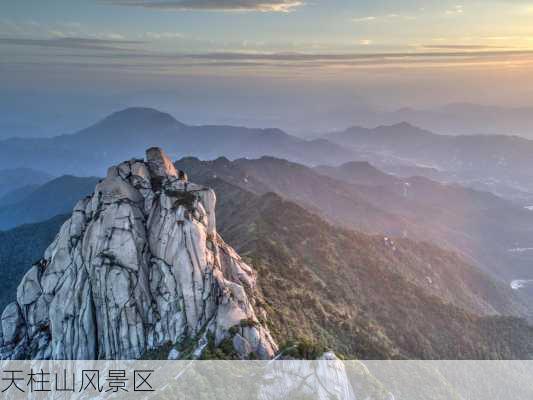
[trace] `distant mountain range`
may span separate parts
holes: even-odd
[[[235,112],[234,104],[221,104],[219,99],[212,98],[205,102],[192,101],[183,96],[178,99],[171,95],[163,103],[154,98],[147,99],[144,92],[134,96],[142,104],[156,104],[171,113],[195,122],[210,121],[210,124],[262,127],[275,123],[279,128],[296,135],[309,138],[319,136],[321,132],[343,129],[353,125],[371,128],[382,125],[393,125],[404,121],[439,134],[460,135],[485,134],[516,135],[533,139],[533,107],[529,106],[516,107],[510,106],[485,105],[463,102],[459,102],[430,107],[407,107],[385,110],[378,109],[364,104],[360,101],[345,101],[335,105],[327,99],[307,99],[302,102],[295,99],[289,103],[282,101],[277,104],[264,98],[262,104],[258,109]],[[13,97],[6,93],[5,101],[0,104],[3,112],[0,118],[0,139],[15,137],[51,137],[60,133],[75,132],[81,127],[87,126],[110,110],[118,109],[130,100],[125,99],[121,102],[84,99],[81,103],[78,98],[67,100],[64,93],[57,97],[44,103],[38,101],[39,107],[35,107],[35,96],[30,95],[15,104],[8,100]],[[62,104],[60,111],[55,105]]]
[[[351,124],[370,128],[381,125],[394,125],[405,121],[437,133],[449,135],[473,135],[478,134],[501,135],[517,135],[533,139],[533,107],[505,107],[474,104],[473,103],[453,103],[439,107],[424,109],[409,108],[407,107],[392,111],[378,111],[367,108],[352,110],[350,117],[348,112],[344,112],[344,116],[338,115],[337,119],[342,120],[347,125]]]
[[[174,160],[186,156],[194,156],[204,160],[224,156],[230,159],[272,156],[311,166],[324,165],[335,166],[352,161],[367,161],[382,170],[405,177],[417,175],[444,182],[455,182],[477,189],[491,192],[526,206],[533,205],[533,167],[529,160],[533,150],[533,141],[514,136],[490,135],[452,136],[438,135],[407,123],[401,123],[373,128],[353,127],[343,131],[326,134],[317,139],[305,140],[276,129],[254,129],[232,126],[192,126],[179,122],[170,115],[150,108],[129,108],[115,113],[87,128],[73,134],[40,139],[14,138],[0,141],[0,169],[32,168],[36,165],[47,174],[58,176],[68,174],[79,176],[104,176],[107,166],[133,155],[141,156],[145,148],[155,145],[164,147]],[[447,107],[451,111],[457,107]]]
[[[518,200],[529,201],[533,192],[533,165],[530,158],[533,153],[533,141],[516,136],[486,135],[454,136],[438,135],[406,123],[378,127],[372,129],[353,127],[343,131],[326,134],[324,138],[357,153],[360,159],[369,161],[380,168],[394,172],[400,165],[417,169],[409,171],[446,181],[454,181],[466,185],[485,189],[502,196]]]
[[[230,158],[249,157],[253,158],[265,155],[272,155],[311,165],[351,161],[354,157],[352,152],[342,147],[322,139],[306,140],[289,135],[278,129],[251,129],[242,127],[222,126],[189,126],[177,121],[168,114],[147,108],[130,108],[113,114],[92,126],[74,134],[38,139],[16,138],[0,141],[0,168],[11,168],[32,165],[37,162],[40,169],[56,175],[68,173],[81,176],[94,175],[103,176],[107,166],[129,157],[142,155],[145,149],[155,145],[164,147],[173,158],[193,155],[206,159],[211,159],[223,155]]]

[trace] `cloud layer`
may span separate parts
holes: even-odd
[[[102,0],[101,2],[114,5],[143,7],[143,8],[167,10],[180,11],[249,11],[272,12],[287,12],[291,11],[297,7],[303,5],[303,1],[295,0],[165,0]]]
[[[438,68],[448,68],[493,67],[502,68],[525,67],[533,65],[533,50],[523,49],[510,49],[478,45],[461,45],[449,44],[420,46],[416,51],[390,52],[370,52],[354,53],[348,52],[328,53],[272,52],[254,52],[239,51],[179,53],[157,51],[149,46],[150,42],[142,41],[78,38],[52,38],[48,39],[8,38],[0,38],[0,48],[10,49],[13,58],[8,57],[0,64],[0,68],[26,68],[37,65],[57,68],[61,67],[88,70],[112,69],[117,70],[144,71],[151,74],[175,74],[184,73],[201,74],[208,71],[215,74],[235,73],[240,74],[243,68],[253,74],[269,72],[276,74],[291,74],[296,70],[306,73],[363,69],[378,71],[384,69]],[[48,49],[44,55],[42,49]]]
[[[127,50],[127,48],[120,46],[141,44],[141,41],[121,40],[105,39],[87,38],[69,37],[38,39],[28,38],[0,37],[0,45],[30,46],[33,47],[45,47],[82,50],[113,50],[111,51]]]

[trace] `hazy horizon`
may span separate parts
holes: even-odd
[[[389,114],[401,109],[434,110],[456,102],[508,108],[533,107],[533,23],[533,3],[524,0],[454,1],[360,1],[336,0],[331,2],[282,0],[224,0],[170,1],[136,0],[38,1],[26,0],[3,4],[0,31],[2,110],[0,136],[52,136],[76,131],[117,110],[132,106],[146,106],[162,110],[189,124],[228,124],[255,127],[276,127],[298,134],[309,134],[360,125],[366,126],[397,121]],[[531,137],[531,119],[521,124],[496,126],[493,132],[486,132],[494,123],[453,114],[451,118],[465,119],[452,126],[444,126],[432,116],[414,117],[409,122],[445,133],[511,133]]]

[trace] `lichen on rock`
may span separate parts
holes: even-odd
[[[198,337],[198,345],[193,354],[201,354],[202,338],[213,337],[216,344],[233,339],[231,329],[243,320],[256,322],[241,330],[236,341],[244,359],[252,352],[260,358],[272,358],[277,348],[267,328],[261,325],[256,316],[254,294],[256,274],[216,232],[215,208],[216,196],[212,189],[189,182],[184,172],[176,170],[171,161],[160,148],[152,148],[147,151],[147,161],[131,160],[109,169],[107,177],[98,184],[93,195],[80,200],[41,260],[28,271],[18,288],[16,302],[9,305],[1,316],[0,357],[4,359],[135,359],[170,342],[176,344]]]

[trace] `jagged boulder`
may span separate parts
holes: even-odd
[[[216,232],[215,211],[216,195],[211,189],[188,182],[185,174],[177,170],[161,149],[152,148],[147,151],[147,160],[131,160],[109,169],[107,177],[98,184],[93,195],[80,200],[41,260],[29,270],[18,287],[16,303],[10,304],[3,313],[0,356],[4,358],[75,359],[134,359],[169,342],[196,341],[197,347],[193,353],[197,357],[210,340],[216,345],[228,339],[237,345],[235,349],[243,359],[252,354],[261,358],[271,358],[277,349],[269,332],[256,318],[255,273]]]

